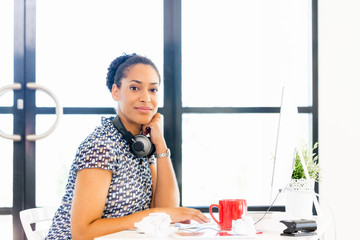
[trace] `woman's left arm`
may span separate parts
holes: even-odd
[[[152,174],[153,182],[153,197],[151,207],[179,207],[180,196],[177,182],[176,178],[170,157],[163,157],[157,159],[156,164],[150,166]],[[156,113],[152,120],[149,124],[143,126],[144,133],[148,132],[148,128],[150,128],[150,135],[152,143],[155,145],[157,154],[165,153],[167,150],[167,146],[163,134],[163,118],[160,113]]]
[[[178,207],[179,205],[180,196],[177,182],[170,158],[166,157],[167,158],[158,158],[155,164],[150,167],[152,172],[154,172],[153,177],[153,192],[152,207],[158,207],[165,208]],[[160,150],[159,153],[163,153]]]

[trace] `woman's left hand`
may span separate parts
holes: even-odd
[[[161,147],[165,147],[166,149],[166,145],[165,140],[163,136],[163,117],[160,113],[156,113],[152,119],[148,124],[144,124],[142,127],[143,134],[145,135],[150,134],[150,137],[152,142],[155,146],[156,148]]]

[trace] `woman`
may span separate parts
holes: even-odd
[[[141,133],[150,135],[150,139],[156,150],[157,160],[153,155],[146,158],[135,156],[130,147],[131,144],[114,124],[114,117],[102,118],[102,125],[98,127],[81,143],[71,168],[65,195],[62,200],[62,204],[55,214],[47,239],[89,239],[127,229],[134,228],[134,224],[150,214],[156,212],[164,212],[170,215],[173,222],[185,222],[191,220],[195,220],[202,223],[209,221],[199,210],[179,207],[179,192],[169,153],[162,131],[162,115],[158,113],[158,90],[160,83],[160,74],[152,61],[145,57],[134,54],[128,55],[124,54],[114,60],[108,68],[107,85],[112,94],[113,99],[117,102],[117,115],[124,128],[134,136]]]

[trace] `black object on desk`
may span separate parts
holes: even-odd
[[[315,221],[313,220],[299,219],[301,220],[281,220],[280,222],[286,225],[287,228],[283,231],[282,236],[309,236],[316,235],[315,231],[317,230],[317,225]]]

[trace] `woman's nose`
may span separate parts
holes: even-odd
[[[151,99],[149,93],[146,91],[142,92],[142,93],[140,97],[140,101],[143,102],[151,102]]]

